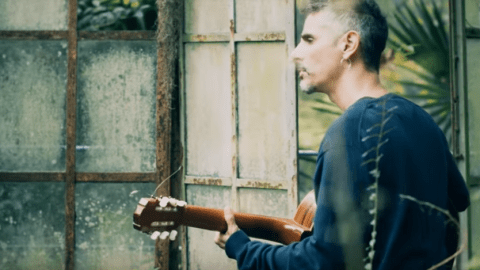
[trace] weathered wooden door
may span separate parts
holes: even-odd
[[[237,211],[281,217],[292,217],[297,204],[297,153],[295,76],[294,65],[288,60],[290,52],[294,49],[294,26],[295,0],[251,0],[247,1],[221,0],[186,0],[185,5],[184,30],[181,63],[182,85],[183,137],[185,149],[185,173],[184,186],[187,203],[222,209],[228,204]],[[188,269],[236,269],[235,262],[227,258],[224,252],[213,243],[213,232],[188,227],[185,255]]]

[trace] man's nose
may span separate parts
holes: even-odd
[[[299,46],[298,44],[291,54],[289,58],[289,60],[295,63],[299,62],[300,60],[299,50]]]

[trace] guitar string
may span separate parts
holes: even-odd
[[[161,182],[154,191],[151,196],[153,199],[154,195],[158,189],[159,188],[169,179],[181,170],[182,166],[181,164],[180,167],[173,173]]]

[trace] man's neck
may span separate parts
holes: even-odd
[[[350,70],[345,72],[333,89],[328,94],[330,100],[334,103],[343,111],[344,111],[358,100],[364,97],[371,97],[375,98],[380,97],[388,93],[382,86],[380,82],[379,74],[362,70]]]

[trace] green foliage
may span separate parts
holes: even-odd
[[[394,20],[389,26],[391,31],[388,46],[395,50],[397,54],[414,63],[413,66],[404,62],[396,65],[415,79],[412,80],[397,80],[404,88],[403,95],[424,108],[434,119],[449,139],[451,132],[451,119],[449,77],[449,45],[447,27],[446,10],[442,9],[438,2],[431,0],[427,4],[425,0],[414,0],[412,5],[405,4],[399,7],[394,14]]]
[[[477,257],[474,257],[469,261],[468,270],[480,270],[480,256],[475,256]]]
[[[314,100],[321,106],[317,106],[313,108],[314,110],[322,113],[326,113],[338,116],[342,114],[342,111],[333,103],[329,101],[327,101],[321,98],[318,98]]]
[[[77,26],[78,30],[94,31],[101,30],[156,30],[157,18],[157,9],[155,0],[79,0],[77,13],[78,19]]]

